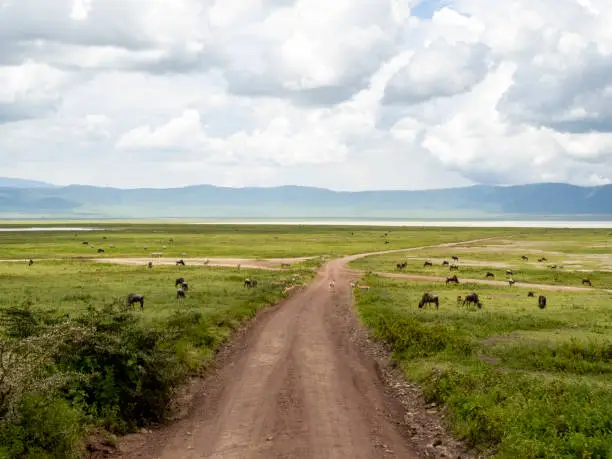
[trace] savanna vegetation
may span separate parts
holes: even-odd
[[[382,275],[370,274],[363,281],[372,289],[356,292],[357,309],[363,321],[380,338],[389,343],[408,378],[420,384],[429,403],[446,413],[457,435],[476,448],[500,458],[599,458],[612,457],[612,298],[612,293],[599,288],[612,288],[612,277],[609,268],[607,231],[550,231],[545,238],[519,236],[503,241],[479,243],[450,249],[438,248],[399,254],[378,255],[355,261],[352,266]],[[446,259],[453,263],[452,254],[459,258],[457,275],[464,279],[484,279],[487,272],[494,272],[498,281],[508,278],[506,271],[511,268],[514,279],[547,284],[580,286],[585,275],[593,281],[593,288],[574,292],[477,284],[466,281],[456,285],[425,281],[418,282],[383,277],[385,272],[400,272],[395,264],[406,261],[405,273],[442,276],[449,275],[449,267],[440,265]],[[439,298],[439,310],[432,304],[420,309],[418,304],[425,291]],[[482,308],[456,301],[473,292],[478,294]],[[547,296],[546,308],[538,307],[539,295]],[[433,261],[433,267],[423,267],[424,260]]]

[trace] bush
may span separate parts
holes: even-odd
[[[79,413],[70,406],[68,402],[55,398],[48,399],[38,394],[28,394],[22,399],[17,408],[18,415],[16,419],[11,422],[4,420],[0,424],[0,457],[60,458],[68,459],[81,457],[81,444],[80,439],[83,433],[81,426]]]

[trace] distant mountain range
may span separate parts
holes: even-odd
[[[0,178],[0,218],[69,218],[73,219],[116,218],[232,218],[256,219],[343,218],[351,219],[402,218],[481,218],[521,216],[528,217],[566,216],[572,218],[585,218],[589,216],[604,216],[612,220],[612,185],[593,187],[582,187],[565,184],[540,184],[513,186],[474,186],[461,188],[417,191],[383,191],[339,192],[318,188],[291,186],[268,188],[227,188],[205,185],[163,189],[122,189],[75,185],[60,187],[45,183]]]

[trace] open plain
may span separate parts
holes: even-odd
[[[4,347],[13,353],[41,351],[46,338],[58,344],[33,363],[44,363],[44,372],[4,366],[2,375],[26,374],[5,387],[0,451],[10,458],[45,451],[52,457],[91,456],[217,458],[471,457],[478,454],[501,457],[609,457],[612,453],[612,389],[609,384],[612,342],[612,267],[610,230],[431,228],[373,228],[361,227],[95,224],[93,232],[0,232],[0,307],[3,311]],[[124,304],[127,293],[144,294],[144,308],[126,309]],[[437,295],[440,308],[416,306],[425,291]],[[456,299],[473,292],[479,295],[483,307],[467,307]],[[181,276],[190,285],[183,298],[177,298],[175,280]],[[42,399],[59,407],[52,416],[41,408]],[[443,281],[454,273],[460,284],[446,285]],[[546,295],[546,308],[538,308],[538,296]],[[246,286],[245,280],[258,280],[257,288]]]

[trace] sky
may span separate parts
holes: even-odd
[[[64,185],[73,183],[121,187],[172,187],[199,184],[239,187],[254,186],[303,185],[342,190],[439,188],[477,184],[500,185],[562,181],[584,186],[612,183],[612,2],[603,0],[0,0],[0,176],[34,179]]]

